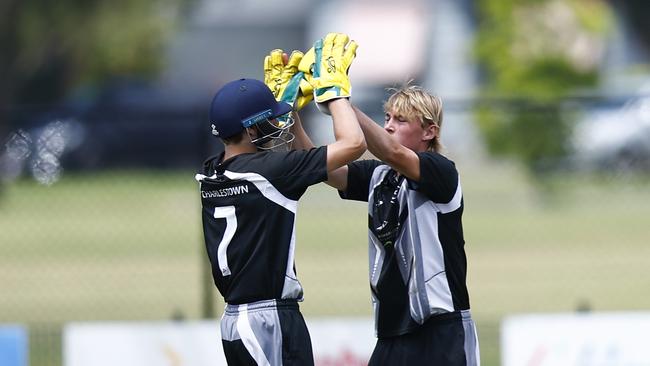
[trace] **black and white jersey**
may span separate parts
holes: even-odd
[[[205,162],[202,173],[195,175],[200,184],[204,238],[215,284],[228,304],[241,304],[270,299],[291,299],[302,300],[303,291],[295,273],[294,256],[296,233],[296,219],[298,199],[304,194],[308,186],[327,180],[326,159],[326,146],[309,150],[295,150],[284,152],[260,152],[248,154],[241,154],[222,162],[223,154],[209,159]]]
[[[369,274],[378,338],[405,334],[411,332],[433,315],[469,309],[469,299],[466,284],[466,260],[462,227],[463,199],[458,173],[453,162],[434,152],[422,152],[418,154],[420,161],[420,181],[416,182],[399,175],[387,165],[375,160],[359,161],[349,164],[347,191],[339,192],[342,198],[368,202],[369,248]]]

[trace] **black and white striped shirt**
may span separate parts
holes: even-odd
[[[399,175],[386,164],[375,160],[359,161],[349,164],[348,183],[346,192],[339,192],[342,198],[368,202],[369,248],[369,275],[378,337],[388,337],[410,333],[432,316],[469,309],[469,299],[466,283],[466,259],[462,226],[463,198],[458,173],[453,162],[441,155],[433,152],[419,152],[421,181],[416,182]]]
[[[195,175],[200,184],[204,238],[215,284],[228,304],[241,304],[273,299],[289,299],[302,300],[303,290],[295,272],[294,257],[296,234],[296,219],[298,200],[305,192],[308,186],[327,180],[326,159],[326,146],[309,150],[294,150],[286,152],[260,152],[248,154],[241,154],[222,162],[223,154],[206,160],[202,173]]]

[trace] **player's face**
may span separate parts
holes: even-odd
[[[269,150],[286,151],[289,143],[293,142],[294,136],[288,129],[293,125],[294,121],[290,115],[286,115],[278,118],[271,119],[257,123],[253,127],[248,129],[251,141],[259,150]]]
[[[385,114],[385,121],[384,128],[388,133],[394,137],[404,146],[416,152],[426,151],[430,137],[430,131],[426,131],[419,120],[410,120],[403,116],[393,111],[390,111]]]

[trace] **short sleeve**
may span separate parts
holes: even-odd
[[[274,159],[265,162],[266,168],[271,168],[275,166],[268,175],[269,180],[275,187],[289,198],[294,199],[298,199],[305,192],[307,187],[327,180],[327,147],[323,146],[306,150],[292,150],[285,153],[271,153]]]
[[[380,161],[374,160],[361,160],[350,163],[348,165],[347,189],[344,191],[339,191],[339,194],[342,199],[354,200],[367,202],[368,200],[370,180],[375,169],[382,164]]]
[[[420,162],[420,178],[419,182],[409,180],[409,184],[411,188],[424,194],[430,199],[437,203],[447,203],[451,201],[455,194],[458,187],[459,179],[455,165],[452,161],[437,153],[433,152],[420,152],[418,155]]]

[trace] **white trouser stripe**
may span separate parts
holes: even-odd
[[[246,349],[259,366],[270,366],[270,364],[266,357],[253,332],[248,319],[248,313],[247,304],[239,305],[239,311],[237,323],[237,330]]]
[[[478,340],[478,337],[475,325],[473,328],[474,341],[475,345],[475,354],[474,356],[476,361],[476,365],[479,366],[480,366],[480,348]]]

